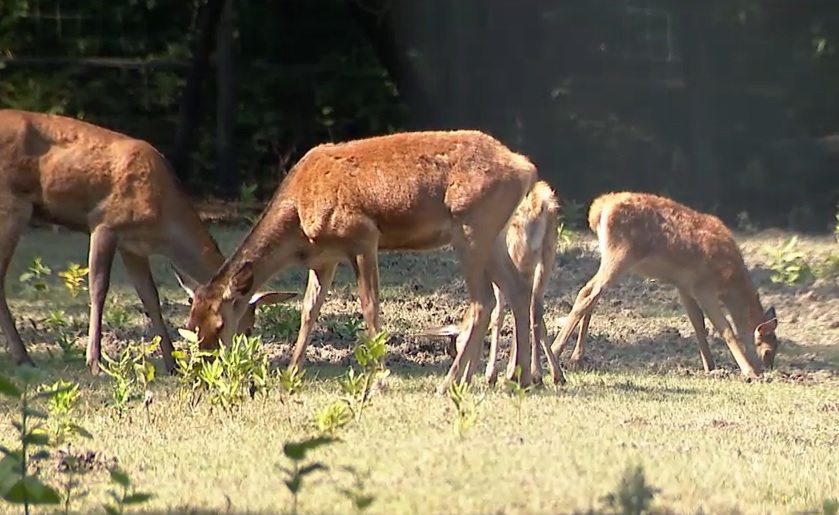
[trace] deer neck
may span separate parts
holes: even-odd
[[[292,200],[275,198],[268,206],[235,251],[224,263],[212,279],[213,283],[227,285],[234,274],[246,263],[250,264],[253,274],[253,280],[249,294],[251,294],[278,272],[289,265],[305,263],[306,257],[310,252],[311,244],[301,229],[296,203]]]
[[[193,208],[186,209],[180,208],[175,215],[167,217],[168,223],[166,229],[169,240],[169,257],[175,267],[198,283],[203,284],[209,281],[217,271],[224,263],[224,257],[214,239]],[[191,206],[186,203],[180,206]],[[188,202],[185,198],[182,202]]]
[[[726,296],[725,302],[736,328],[738,337],[746,344],[752,344],[754,330],[763,320],[764,311],[754,284],[745,266],[732,278],[732,287]]]

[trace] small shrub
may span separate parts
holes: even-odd
[[[71,323],[63,310],[52,310],[44,321],[44,324],[52,337],[62,351],[62,360],[67,363],[83,361],[84,357],[82,349],[75,344],[75,335],[70,331]]]
[[[117,467],[109,468],[110,481],[116,488],[108,490],[108,494],[114,502],[114,504],[107,503],[102,506],[108,515],[122,515],[125,511],[125,506],[132,506],[145,503],[153,497],[151,493],[136,492],[131,483],[129,476],[123,471]]]
[[[271,385],[268,361],[259,336],[249,337],[241,334],[235,335],[229,346],[223,345],[212,351],[201,351],[198,345],[198,334],[181,328],[180,333],[187,342],[188,351],[175,351],[175,358],[181,374],[179,382],[183,396],[194,405],[206,394],[209,398],[211,404],[227,410],[237,407],[248,398],[252,399],[258,394],[266,395]]]
[[[155,367],[148,359],[149,355],[159,347],[160,339],[157,335],[148,345],[139,345],[139,353],[132,344],[127,346],[120,355],[118,360],[114,360],[103,352],[103,357],[106,363],[101,369],[113,379],[112,386],[112,398],[109,405],[116,410],[119,415],[123,415],[130,401],[139,399],[146,398],[149,385],[155,379],[156,373]]]
[[[40,256],[36,256],[31,263],[26,271],[19,277],[19,281],[23,284],[23,290],[32,292],[36,295],[48,291],[48,286],[46,281],[53,271],[48,266],[44,265]]]
[[[326,324],[327,330],[343,340],[354,339],[363,329],[363,320],[356,315],[345,320],[329,320]]]
[[[585,210],[585,204],[569,199],[562,202],[560,209],[561,209],[561,218],[563,221],[565,226],[570,229],[579,229],[585,222],[586,215]]]
[[[813,270],[805,257],[805,253],[794,249],[798,242],[798,236],[793,236],[785,243],[778,248],[766,248],[769,258],[768,267],[774,272],[770,278],[772,282],[789,285],[800,284],[804,284],[812,281],[815,277]]]
[[[449,398],[455,406],[455,418],[453,422],[453,428],[455,433],[462,442],[467,432],[473,428],[478,418],[478,408],[485,398],[485,393],[476,398],[472,395],[471,388],[468,383],[460,383],[454,380],[449,387]]]
[[[384,367],[383,360],[387,349],[386,345],[389,338],[387,331],[382,331],[372,339],[359,332],[359,341],[354,350],[354,356],[362,371],[357,373],[353,367],[349,368],[348,373],[338,381],[345,395],[344,399],[355,416],[356,421],[360,421],[364,408],[368,404],[376,384],[385,380],[391,372]]]
[[[53,442],[57,445],[63,444],[70,435],[75,433],[74,426],[71,415],[80,396],[77,384],[61,380],[50,385],[41,387],[40,391],[50,392],[52,395],[48,397],[49,418],[49,433]]]
[[[505,384],[508,390],[516,401],[517,419],[519,426],[521,425],[521,414],[523,401],[526,396],[534,387],[533,385],[522,387],[520,379],[521,377],[521,366],[517,364],[515,371],[515,380],[506,380]]]
[[[298,330],[301,323],[301,316],[300,311],[286,305],[280,304],[271,304],[260,307],[259,318],[261,327],[267,332],[282,338],[291,338]]]
[[[62,279],[66,287],[74,299],[82,292],[87,290],[86,279],[89,269],[76,263],[71,263],[66,270],[63,271],[58,274]]]
[[[353,420],[353,413],[345,400],[340,400],[328,405],[316,413],[315,417],[314,426],[318,433],[331,436],[346,425]]]
[[[106,311],[103,317],[105,322],[112,330],[117,331],[124,330],[130,324],[131,316],[129,312],[123,307],[119,305],[113,304]]]

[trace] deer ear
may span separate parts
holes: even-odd
[[[255,307],[264,305],[277,304],[293,298],[297,296],[298,292],[280,292],[273,291],[269,292],[259,292],[252,295],[249,301],[249,304]]]
[[[238,267],[231,277],[227,288],[224,293],[223,298],[227,300],[237,299],[245,296],[252,288],[254,279],[253,274],[253,270],[251,262],[246,261]]]
[[[778,321],[775,310],[774,306],[772,306],[768,309],[767,309],[763,316],[764,322],[758,325],[755,331],[760,333],[762,335],[768,335],[772,333],[776,330],[778,325]]]
[[[190,300],[194,299],[195,293],[195,289],[199,286],[196,282],[186,276],[182,275],[175,266],[169,263],[169,265],[177,280],[182,289],[186,292]]]

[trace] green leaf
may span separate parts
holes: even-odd
[[[287,487],[289,491],[296,494],[299,490],[302,482],[302,477],[298,475],[294,475],[292,479],[288,480],[284,480],[284,482]]]
[[[22,439],[23,442],[29,445],[49,445],[49,435],[45,433],[41,432],[36,432],[32,431],[25,435]]]
[[[113,468],[109,470],[110,477],[112,481],[126,488],[130,485],[130,480],[127,474],[123,471],[117,468]]]
[[[28,406],[22,411],[29,417],[43,419],[47,419],[49,415],[45,412]]]
[[[126,496],[123,500],[123,505],[129,505],[140,504],[149,501],[153,496],[153,494],[139,492],[141,493],[136,493]]]
[[[104,506],[105,512],[109,515],[119,515],[119,511],[114,507],[113,506],[108,504]]]
[[[20,399],[23,393],[13,384],[9,378],[0,375],[0,394],[12,398],[16,399]]]
[[[10,503],[19,504],[27,503],[34,504],[58,504],[62,501],[59,493],[53,488],[43,483],[38,479],[32,476],[26,476],[17,481],[4,493],[2,498]]]
[[[182,338],[188,342],[194,343],[198,343],[198,338],[197,333],[183,328],[178,328],[178,331]]]
[[[284,445],[283,450],[284,455],[290,459],[296,461],[304,459],[307,452],[322,446],[331,444],[340,440],[336,438],[325,436],[321,436],[298,442],[289,442]]]

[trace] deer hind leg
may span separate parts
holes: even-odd
[[[155,334],[160,337],[160,344],[166,371],[172,374],[175,370],[175,362],[172,355],[174,348],[168,333],[167,327],[162,317],[159,294],[151,272],[148,257],[136,254],[123,249],[118,249],[129,278],[135,289],[151,322]]]
[[[580,290],[565,323],[551,346],[551,350],[557,360],[573,330],[580,324],[580,331],[578,337],[577,346],[574,351],[574,356],[578,361],[582,357],[583,347],[582,342],[585,337],[595,305],[605,290],[616,282],[625,271],[632,265],[626,253],[608,254],[602,257],[598,271]]]
[[[7,271],[18,242],[32,214],[32,205],[17,202],[13,199],[1,198],[0,203],[0,328],[5,336],[11,355],[16,363],[34,366],[34,363],[28,354],[16,326],[8,304],[5,289],[5,280]]]
[[[296,367],[300,368],[303,364],[305,352],[311,333],[329,289],[333,281],[338,262],[329,262],[309,271],[306,291],[304,296],[301,314],[301,324],[288,368]]]
[[[743,375],[759,376],[762,372],[762,366],[755,356],[755,360],[750,360],[739,340],[735,334],[722,309],[718,298],[715,292],[694,292],[694,297],[700,306],[716,329],[721,335],[729,348]]]
[[[110,284],[111,269],[117,246],[117,238],[115,234],[110,228],[100,225],[93,230],[90,237],[89,260],[90,298],[89,333],[86,357],[86,363],[92,374],[97,375],[100,371],[102,323],[103,310]]]
[[[355,256],[351,263],[357,279],[359,297],[362,313],[366,326],[368,337],[373,338],[381,331],[379,285],[379,273],[377,257],[378,242],[376,242],[364,252]],[[384,368],[385,365],[383,357],[381,363]]]
[[[457,381],[468,383],[480,360],[481,354],[481,346],[489,325],[490,311],[494,308],[495,300],[490,277],[487,271],[488,252],[481,252],[480,242],[473,239],[469,231],[464,228],[453,231],[453,245],[459,255],[470,301],[469,311],[466,315],[456,342],[457,353],[447,374],[437,391],[439,395],[445,394],[452,382]]]
[[[585,341],[589,328],[593,310],[593,309],[583,316],[579,324],[579,329],[577,339],[569,361],[569,363],[574,369],[581,369],[585,350]]]
[[[532,384],[531,368],[532,364],[531,303],[532,291],[514,264],[508,252],[503,234],[494,240],[490,257],[489,270],[492,281],[497,284],[507,300],[513,312],[514,326],[514,336],[509,358],[506,376],[508,380],[515,380],[516,367],[520,367],[521,373],[519,381],[523,387]]]
[[[493,291],[496,302],[490,317],[491,335],[487,365],[485,373],[485,377],[489,385],[495,385],[497,381],[497,363],[498,347],[501,329],[503,328],[504,312],[506,301],[502,293],[497,285],[493,283]]]
[[[690,321],[694,329],[705,372],[709,372],[715,369],[715,364],[711,354],[707,339],[707,332],[705,324],[705,317],[703,312],[699,305],[689,293],[681,288],[678,289],[681,301],[686,310]]]

